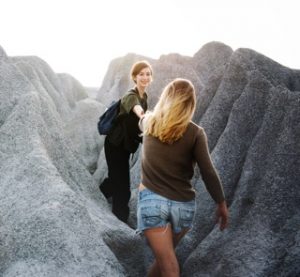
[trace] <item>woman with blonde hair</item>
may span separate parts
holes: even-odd
[[[175,248],[180,240],[192,227],[195,211],[195,191],[191,184],[195,164],[197,163],[206,187],[213,200],[217,203],[217,218],[221,230],[227,227],[228,213],[224,193],[220,179],[212,163],[208,148],[205,130],[191,121],[195,110],[196,102],[195,90],[192,83],[185,79],[175,79],[166,86],[162,93],[160,98],[153,111],[146,114],[140,121],[139,125],[143,133],[142,170],[142,182],[139,187],[139,193],[137,215],[138,225],[137,230],[145,235],[154,254],[155,260],[149,271],[148,276],[179,276],[180,272],[178,263],[175,253]]]

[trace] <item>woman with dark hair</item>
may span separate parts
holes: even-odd
[[[130,188],[130,171],[129,160],[130,154],[136,151],[141,141],[141,132],[138,126],[139,119],[143,116],[147,109],[147,96],[146,89],[152,81],[152,69],[150,64],[146,61],[138,61],[132,66],[131,73],[131,78],[136,85],[124,95],[121,100],[120,110],[116,125],[110,133],[106,136],[104,145],[106,158],[108,169],[108,176],[100,185],[100,189],[106,198],[112,197],[112,212],[121,220],[126,223],[129,215],[129,209],[128,204],[131,195]]]
[[[178,261],[175,254],[175,248],[180,240],[192,227],[195,210],[195,191],[190,182],[194,173],[194,167],[197,162],[203,180],[210,195],[217,204],[217,219],[220,223],[221,230],[227,227],[228,213],[223,190],[219,177],[212,163],[208,148],[205,130],[191,121],[195,110],[196,102],[195,90],[191,82],[185,79],[176,79],[167,85],[153,111],[147,114],[141,119],[139,124],[143,134],[142,161],[142,182],[139,187],[139,193],[137,215],[138,226],[137,230],[145,235],[155,256],[155,261],[149,271],[148,276],[180,276]]]

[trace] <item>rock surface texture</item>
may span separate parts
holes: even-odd
[[[0,53],[0,276],[8,277],[17,276],[124,276],[142,276],[144,271],[143,264],[140,260],[142,256],[142,244],[131,229],[117,220],[111,213],[107,204],[91,174],[96,168],[99,154],[104,140],[97,134],[96,125],[99,114],[104,111],[104,106],[95,100],[88,99],[83,87],[74,79],[67,75],[56,75],[45,62],[36,57],[7,57],[2,47]]]
[[[194,227],[178,246],[177,253],[181,268],[182,276],[228,276],[295,277],[300,275],[300,71],[287,68],[250,49],[239,49],[235,51],[220,42],[212,42],[205,45],[191,58],[175,54],[165,55],[156,60],[132,54],[112,61],[95,100],[88,97],[86,90],[78,81],[68,74],[55,74],[45,62],[37,57],[9,57],[0,46],[0,276],[146,276],[146,270],[153,258],[143,239],[135,234],[136,188],[140,181],[140,150],[131,160],[131,173],[132,193],[129,226],[117,220],[110,211],[109,205],[98,189],[98,185],[106,175],[106,166],[103,148],[104,137],[98,135],[96,125],[99,116],[110,102],[121,96],[133,85],[129,77],[130,66],[137,60],[146,59],[153,65],[154,80],[148,90],[150,109],[154,106],[164,86],[171,80],[177,77],[188,78],[194,83],[197,94],[197,109],[193,120],[203,127],[207,133],[212,159],[221,177],[230,211],[230,224],[227,230],[220,232],[214,218],[215,205],[206,191],[198,169],[192,181],[197,191],[197,210]]]

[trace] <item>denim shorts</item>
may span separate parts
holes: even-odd
[[[145,230],[151,228],[161,227],[165,227],[170,223],[174,233],[179,233],[183,230],[192,229],[196,206],[195,199],[187,202],[182,202],[171,200],[153,192],[146,188],[140,191],[139,192],[137,212],[137,233],[140,233]]]

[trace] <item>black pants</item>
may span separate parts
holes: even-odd
[[[105,149],[105,154],[106,160],[108,167],[108,177],[101,183],[100,188],[102,192],[106,198],[112,197],[112,211],[121,221],[127,222],[129,214],[129,209],[128,205],[130,198],[131,194],[130,189],[130,171],[129,164],[130,152],[126,151],[122,146],[115,146],[110,143],[106,136],[104,145]]]

